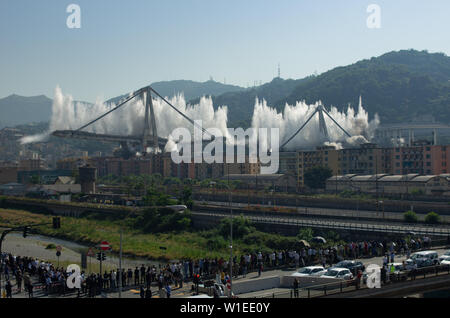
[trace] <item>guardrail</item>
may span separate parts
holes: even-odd
[[[443,236],[450,236],[450,227],[443,227],[423,225],[417,225],[415,226],[408,224],[391,225],[379,223],[360,223],[341,221],[315,220],[295,218],[278,217],[268,216],[260,216],[246,215],[246,217],[255,223],[266,224],[274,224],[295,226],[302,227],[325,228],[330,229],[340,229],[347,230],[389,233],[416,235]],[[207,215],[214,217],[229,217],[229,214],[221,212],[217,213],[213,212],[203,212],[193,211],[192,214]]]
[[[366,285],[362,283],[358,284],[356,279],[350,280],[341,280],[337,282],[317,285],[304,288],[299,288],[297,293],[292,289],[286,291],[273,293],[269,293],[257,298],[311,298],[320,297],[349,292],[361,289],[369,289]],[[382,286],[392,283],[395,284],[408,281],[412,281],[418,279],[424,279],[437,276],[450,275],[450,265],[436,265],[427,267],[419,268],[415,270],[403,271],[396,273],[391,273],[388,280],[382,282]]]
[[[346,219],[376,221],[380,220],[404,223],[404,215],[400,212],[394,212],[372,211],[360,209],[322,208],[319,207],[289,206],[258,205],[242,203],[232,203],[232,210],[238,210],[237,213],[252,214],[259,214],[268,215],[298,217],[312,217],[317,216],[324,218]],[[212,209],[216,208],[229,209],[230,206],[228,202],[208,202],[197,201],[193,208],[206,209]],[[441,224],[450,224],[450,215],[441,215]],[[418,214],[419,219],[425,219],[425,214]]]

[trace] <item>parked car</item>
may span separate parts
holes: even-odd
[[[328,269],[326,273],[322,275],[321,276],[321,277],[328,278],[335,278],[340,279],[349,280],[353,279],[353,275],[350,270],[346,268],[333,267],[329,269]]]
[[[443,265],[450,265],[450,255],[444,255],[439,258],[440,260],[440,264]]]
[[[413,253],[410,258],[406,261],[409,262],[411,261],[416,264],[418,268],[430,266],[439,265],[439,260],[438,253],[435,251],[422,251],[414,253]]]
[[[307,266],[309,267],[305,267],[301,268],[296,272],[291,275],[291,276],[300,277],[313,275],[320,272],[322,272],[326,269],[322,266]]]
[[[337,267],[342,268],[346,268],[350,270],[354,276],[355,275],[356,275],[358,271],[359,270],[364,271],[365,269],[365,267],[362,262],[358,261],[348,260],[344,260],[339,262],[334,266]]]
[[[448,259],[450,256],[450,250],[444,253],[444,254],[439,257],[439,261],[442,262],[442,260]]]

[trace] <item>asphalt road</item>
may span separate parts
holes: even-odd
[[[350,209],[342,209],[320,208],[298,206],[270,205],[261,204],[259,205],[240,203],[233,203],[232,201],[231,206],[237,208],[258,207],[263,207],[269,209],[287,209],[296,210],[298,213],[310,215],[325,216],[336,216],[354,218],[376,218],[388,220],[403,220],[403,213],[397,212],[383,212],[381,204],[380,211],[362,210],[358,209],[356,205],[354,210]],[[228,207],[230,206],[228,202],[211,201],[193,201],[197,204],[200,205],[204,204],[213,205],[224,207]],[[441,220],[450,224],[450,215],[441,215]],[[424,220],[425,214],[417,214],[420,220]]]
[[[285,215],[279,216],[266,216],[263,214],[258,216],[252,215],[247,215],[245,216],[255,223],[278,224],[297,226],[333,229],[337,229],[354,230],[387,233],[397,233],[404,234],[438,236],[446,237],[450,235],[450,226],[445,226],[427,225],[423,224],[409,225],[397,223],[367,220],[355,220],[347,221],[340,219],[328,219],[312,218],[296,216],[289,217]],[[192,211],[193,215],[216,217],[228,217],[231,215],[222,211],[218,212],[211,208],[211,211],[207,212],[201,211]]]

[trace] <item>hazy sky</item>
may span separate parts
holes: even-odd
[[[319,73],[393,50],[414,49],[450,54],[450,0],[347,0],[343,1],[329,0],[220,0],[69,0],[0,0],[0,98],[14,93],[27,96],[44,94],[52,98],[55,86],[60,85],[64,92],[72,94],[76,100],[93,101],[97,98],[107,98],[131,91],[156,81],[179,79],[206,81],[212,76],[214,80],[244,86],[253,85],[254,81],[267,82],[277,75],[277,64],[281,63],[281,78],[301,78],[315,72]],[[66,9],[73,2],[81,7],[81,29],[69,29],[66,25],[67,16]],[[366,10],[370,4],[378,4],[381,9],[381,29],[368,29],[366,22],[369,15]]]

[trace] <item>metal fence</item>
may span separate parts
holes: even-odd
[[[450,236],[450,227],[444,226],[423,225],[399,224],[367,223],[350,222],[344,221],[326,220],[303,219],[294,217],[290,218],[285,217],[263,216],[246,215],[246,217],[255,223],[266,224],[273,224],[303,227],[307,227],[333,229],[340,229],[352,231],[363,231],[372,232],[393,233],[411,235],[445,236],[446,237]],[[196,211],[192,214],[204,215],[208,215],[212,217],[229,217],[229,214],[221,212],[198,212]]]

